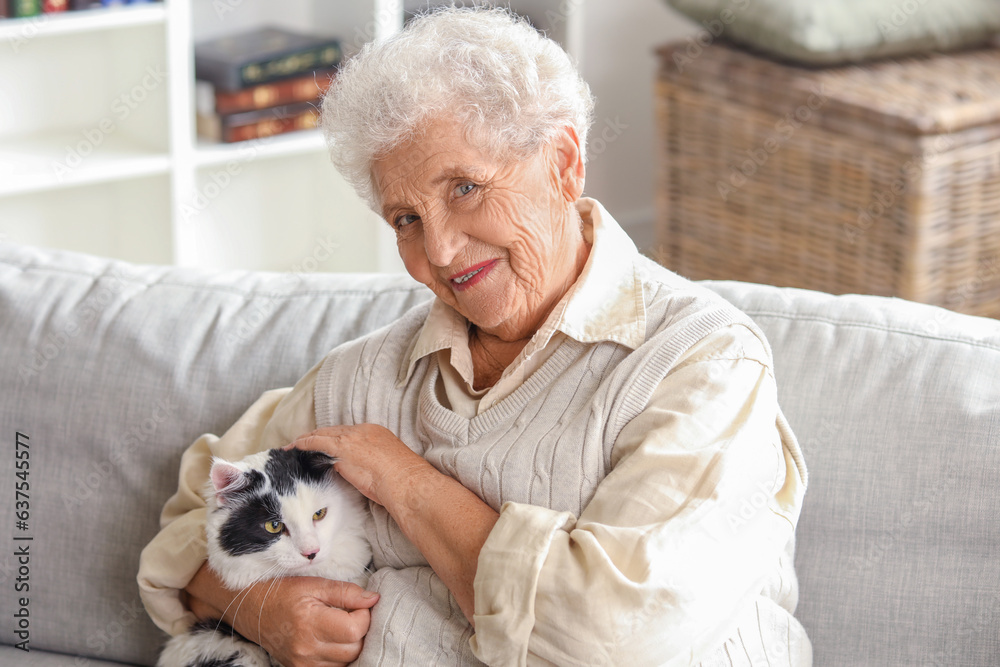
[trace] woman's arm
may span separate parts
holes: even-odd
[[[424,459],[412,451],[393,434],[381,426],[367,424],[355,426],[338,426],[320,429],[299,438],[290,445],[301,449],[324,451],[338,459],[336,471],[370,499],[384,507],[452,593],[466,617],[472,622],[474,610],[474,584],[479,553],[500,515],[456,480],[439,472]]]
[[[378,595],[351,583],[312,577],[294,577],[260,582],[239,593],[225,588],[219,578],[207,565],[203,565],[185,590],[187,606],[201,619],[223,619],[243,636],[261,645],[272,657],[287,667],[311,665],[346,665],[359,657],[370,623],[370,608],[378,601]]]

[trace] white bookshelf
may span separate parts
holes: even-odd
[[[341,38],[348,56],[368,40],[385,38],[401,28],[409,13],[429,3],[394,0],[168,0],[164,3],[0,20],[0,239],[69,249],[149,263],[280,270],[401,271],[392,232],[356,197],[332,167],[319,131],[300,132],[242,144],[209,144],[195,137],[192,43],[268,24]],[[509,4],[580,56],[582,0],[515,0]]]
[[[82,33],[149,24],[163,23],[166,19],[165,5],[160,4],[116,7],[106,11],[54,13],[18,20],[11,20],[0,23],[0,41],[17,41],[30,39],[37,35],[51,36],[63,34]]]

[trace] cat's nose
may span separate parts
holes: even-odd
[[[311,550],[302,552],[301,554],[311,561],[315,558],[319,550],[318,548]]]

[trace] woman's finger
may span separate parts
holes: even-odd
[[[317,623],[316,640],[323,644],[334,645],[352,645],[362,642],[370,627],[371,615],[369,609],[346,610],[329,607],[316,613]]]
[[[351,582],[333,580],[316,577],[314,578],[304,578],[315,583],[311,588],[314,596],[329,606],[350,610],[372,607],[378,600],[379,596],[377,592],[367,590],[360,586]]]

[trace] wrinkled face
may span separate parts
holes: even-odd
[[[375,163],[372,174],[382,203],[382,214],[396,232],[399,252],[408,272],[483,331],[509,341],[530,337],[580,274],[588,252],[574,203],[582,190],[583,169],[575,133],[571,129],[524,161],[499,162],[467,142],[456,123],[440,121],[430,124],[422,134]]]

